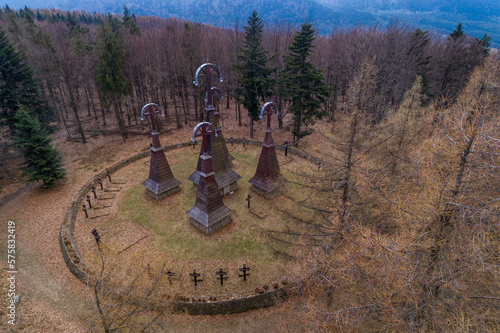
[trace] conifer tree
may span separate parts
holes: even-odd
[[[475,39],[477,42],[481,47],[483,51],[483,55],[485,56],[489,56],[490,52],[491,40],[492,38],[486,34],[485,33],[481,39],[475,38]]]
[[[296,143],[299,139],[312,133],[310,130],[303,130],[303,127],[314,123],[316,119],[320,119],[325,115],[325,111],[321,109],[321,105],[326,102],[326,98],[329,94],[329,88],[324,82],[325,79],[321,70],[308,60],[313,51],[316,32],[310,23],[303,23],[301,28],[295,36],[290,48],[290,55],[284,56],[285,68],[281,75],[280,92],[284,99],[291,103],[290,110],[292,112],[294,122],[292,132],[294,137],[292,142]]]
[[[46,131],[35,117],[33,117],[25,106],[18,106],[15,116],[16,120],[15,127],[15,134],[14,139],[17,147],[25,158],[25,162],[21,164],[21,171],[27,176],[29,182],[38,181],[43,181],[43,188],[53,187],[58,180],[64,179],[66,172],[63,166],[62,160],[58,150],[52,146],[51,139]]]
[[[462,37],[466,36],[464,30],[463,31],[463,26],[461,22],[455,27],[455,28],[453,32],[449,34],[449,38],[450,37],[455,40],[456,40]]]
[[[141,29],[137,26],[135,14],[130,15],[130,11],[128,7],[124,5],[124,8],[122,18],[123,25],[130,33],[135,34],[139,34]]]
[[[42,97],[39,89],[38,82],[32,70],[27,63],[25,55],[17,50],[7,37],[4,31],[0,30],[0,125],[7,125],[13,134],[14,131],[15,115],[20,105],[24,105],[35,114],[43,127],[47,127],[50,122],[54,120],[54,111]]]
[[[247,21],[247,26],[244,27],[246,33],[245,36],[244,44],[239,50],[238,58],[239,64],[235,66],[241,75],[236,81],[240,84],[240,88],[236,89],[236,93],[243,96],[242,102],[247,111],[250,118],[250,137],[253,138],[253,121],[259,120],[260,102],[264,103],[266,97],[270,96],[270,89],[272,86],[272,82],[269,77],[273,69],[266,68],[267,60],[267,53],[261,45],[262,41],[263,27],[262,19],[258,17],[258,13],[254,10]]]
[[[129,95],[130,87],[125,77],[123,70],[124,66],[123,61],[125,54],[125,49],[120,35],[121,31],[119,22],[109,14],[98,29],[98,36],[100,40],[97,46],[98,52],[98,65],[97,70],[98,74],[96,80],[100,98],[105,108],[113,107],[120,131],[124,139],[128,138],[124,123],[123,117],[119,107],[124,97]]]

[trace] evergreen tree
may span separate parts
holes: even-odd
[[[241,75],[236,81],[240,84],[240,88],[236,89],[236,93],[243,96],[242,102],[247,111],[250,118],[250,137],[253,138],[253,121],[259,120],[260,102],[264,103],[266,97],[270,96],[270,89],[272,86],[272,82],[269,77],[273,69],[266,68],[267,60],[267,53],[261,45],[262,41],[263,27],[262,19],[258,17],[257,11],[253,11],[247,22],[248,25],[244,27],[246,33],[244,44],[239,50],[238,58],[239,64],[235,66]]]
[[[486,34],[485,33],[481,39],[476,38],[476,40],[481,47],[483,52],[483,54],[485,57],[489,55],[490,53],[491,40],[492,38]]]
[[[140,33],[140,29],[138,26],[137,27],[135,14],[134,13],[131,17],[129,8],[126,6],[124,6],[124,9],[122,17],[122,21],[124,26],[129,32],[133,34],[138,33],[136,34]]]
[[[49,123],[54,120],[55,112],[42,97],[39,89],[38,82],[32,70],[27,63],[25,55],[17,50],[7,37],[4,31],[0,30],[0,125],[8,125],[12,133],[14,133],[15,115],[20,105],[24,105],[30,109],[37,117],[43,127],[47,128]]]
[[[312,133],[310,130],[303,130],[303,125],[306,126],[314,123],[316,119],[321,119],[326,113],[320,106],[326,102],[326,98],[329,94],[329,88],[324,82],[325,79],[320,69],[316,68],[314,64],[308,61],[308,57],[312,54],[316,32],[310,23],[303,23],[301,28],[295,36],[290,48],[290,54],[284,57],[285,68],[281,75],[280,90],[280,95],[290,103],[290,110],[293,115],[294,124],[292,130],[294,143],[303,137]]]
[[[465,32],[464,32],[462,23],[460,22],[455,28],[453,32],[449,34],[449,38],[450,37],[455,40],[456,40],[464,36],[465,36]]]
[[[66,172],[63,166],[62,160],[58,150],[52,146],[51,139],[46,131],[35,117],[33,117],[25,106],[18,106],[15,116],[16,120],[14,138],[16,145],[25,158],[25,162],[20,165],[23,173],[28,177],[28,182],[39,181],[43,181],[43,188],[48,188],[54,186],[56,181],[64,179]]]
[[[104,107],[108,108],[112,105],[116,117],[121,134],[124,139],[128,138],[123,119],[119,106],[123,98],[129,95],[130,87],[124,75],[123,70],[124,66],[123,61],[125,54],[125,49],[120,35],[121,31],[119,22],[109,14],[101,24],[98,31],[98,36],[100,40],[97,46],[98,54],[98,65],[97,70],[98,74],[96,79],[99,96]]]

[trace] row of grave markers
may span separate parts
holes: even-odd
[[[238,271],[242,273],[237,275],[243,277],[243,281],[247,281],[247,276],[250,276],[249,271],[252,269],[245,264],[243,264],[241,268],[238,268]],[[228,273],[223,268],[219,268],[215,273],[220,279],[221,286],[223,286],[225,278],[228,278]],[[199,282],[203,280],[200,279],[201,274],[196,272],[196,269],[193,269],[192,273],[189,273],[189,276],[193,278],[194,286],[197,287]],[[98,249],[101,243],[102,245],[101,237],[97,229],[93,228],[91,232],[95,239]],[[166,274],[169,279],[173,278],[176,274],[169,269],[168,268]]]
[[[220,279],[220,283],[222,287],[223,286],[225,277],[226,278],[228,278],[228,273],[221,268],[217,269],[219,270],[216,270],[215,275]],[[241,271],[243,273],[238,275],[243,277],[243,281],[247,281],[247,276],[249,276],[250,267],[247,267],[246,264],[243,264],[243,267],[237,269],[240,273]],[[193,278],[194,286],[194,287],[198,287],[198,282],[202,281],[198,278],[202,275],[201,274],[196,272],[196,269],[193,269],[193,272],[188,275]],[[174,273],[173,273],[169,271],[167,273],[168,276],[173,276]]]
[[[89,217],[88,209],[97,209],[106,208],[110,206],[110,205],[103,204],[99,205],[94,202],[94,205],[92,202],[92,196],[88,193],[85,199],[86,203],[82,203],[82,209],[84,212],[86,218],[90,218]],[[96,186],[92,185],[91,191],[93,195],[93,199],[96,201],[103,200],[113,199],[114,195],[108,197],[98,196]],[[98,181],[96,182],[100,185],[100,190],[104,192],[114,192],[119,191],[122,187],[114,188],[107,188],[105,189],[103,185],[103,181],[102,177],[98,177]],[[110,170],[106,168],[106,177],[108,178],[110,183],[112,183]],[[95,216],[90,216],[93,218],[104,216],[109,214],[102,214]]]

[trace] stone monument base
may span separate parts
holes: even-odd
[[[181,189],[178,185],[177,187],[172,188],[164,192],[156,194],[150,190],[148,189],[145,190],[145,194],[146,193],[153,198],[159,201],[171,195],[180,191],[181,191]]]
[[[230,216],[233,212],[232,210],[225,206],[220,207],[214,211],[208,214],[202,210],[195,206],[186,212],[189,216],[189,222],[195,226],[206,234],[209,235],[224,227],[232,221],[231,216]]]
[[[195,226],[206,234],[210,235],[219,230],[228,224],[232,221],[232,219],[229,215],[218,222],[214,224],[209,227],[207,227],[195,220],[194,218],[190,217],[189,218],[190,223]]]
[[[251,190],[260,195],[264,197],[269,200],[270,200],[280,195],[285,192],[286,188],[286,186],[284,185],[280,186],[269,192],[262,189],[254,185],[252,185],[251,188]]]

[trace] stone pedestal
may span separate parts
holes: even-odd
[[[234,171],[231,164],[227,147],[222,135],[221,129],[214,125],[218,134],[217,138],[214,133],[210,134],[207,138],[208,153],[212,158],[213,171],[215,172],[215,178],[221,196],[223,196],[230,192],[239,189],[237,182],[242,177]],[[188,180],[192,181],[195,189],[199,184],[202,160],[203,149],[200,149],[200,158],[199,158],[196,170],[188,177]],[[209,121],[213,118],[218,118],[213,116],[214,108],[210,105],[206,108],[207,116],[207,121]]]
[[[201,164],[200,162],[199,180],[195,204],[187,213],[190,217],[188,221],[205,233],[209,235],[220,229],[232,221],[230,215],[234,212],[224,205],[219,192],[219,188],[216,181],[215,174],[212,167],[212,158],[208,153],[204,153],[200,158]]]
[[[146,193],[157,200],[160,200],[173,194],[180,191],[181,182],[174,177],[171,170],[162,147],[157,147],[151,146],[151,159],[149,177],[147,180],[142,183],[146,189]]]
[[[272,130],[268,127],[266,130],[266,136],[264,142],[262,143],[262,147],[258,165],[255,175],[249,181],[253,186],[250,188],[255,192],[263,196],[267,199],[271,199],[284,192],[286,180],[281,174],[275,148],[275,145],[272,138]]]

